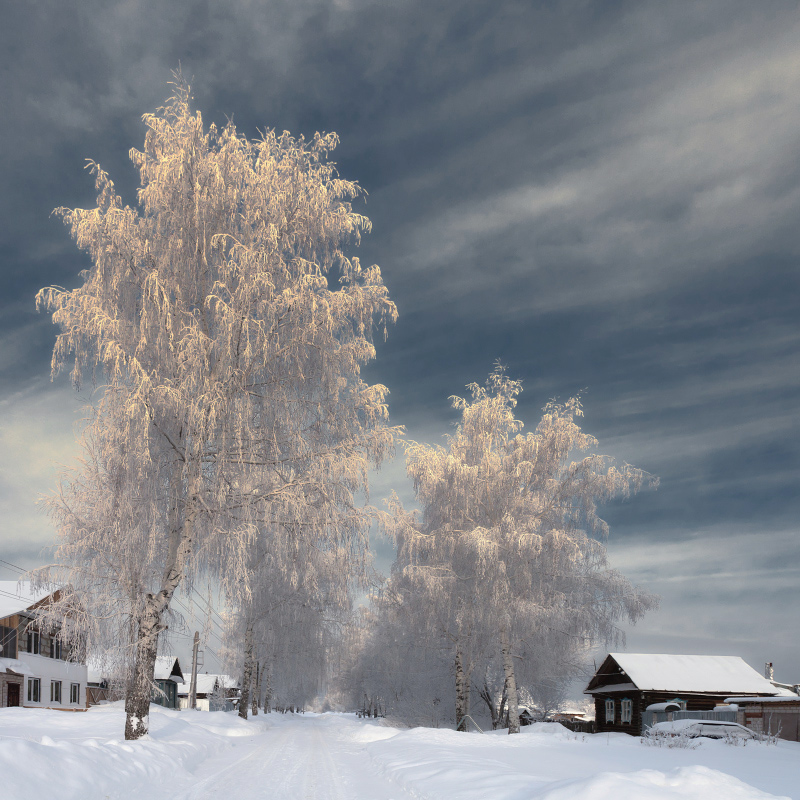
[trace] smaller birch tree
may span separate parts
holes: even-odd
[[[646,482],[656,482],[630,465],[615,466],[611,458],[593,453],[598,441],[581,431],[577,421],[583,413],[578,398],[547,405],[535,431],[526,434],[513,413],[522,387],[498,366],[490,375],[486,385],[470,384],[471,399],[452,398],[453,407],[461,412],[461,422],[445,447],[411,443],[407,447],[407,469],[422,509],[419,519],[396,508],[390,524],[399,546],[395,571],[410,593],[424,598],[440,632],[451,641],[456,680],[457,722],[466,711],[464,688],[472,676],[464,675],[466,644],[477,637],[493,637],[499,651],[511,734],[519,731],[517,669],[513,661],[524,649],[546,641],[546,631],[561,631],[567,641],[582,649],[597,640],[611,640],[621,635],[618,620],[636,621],[656,601],[609,567],[605,545],[609,527],[598,515],[599,503],[635,492]]]

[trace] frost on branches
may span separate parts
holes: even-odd
[[[106,384],[85,434],[83,465],[65,476],[49,507],[60,533],[56,567],[40,575],[41,581],[70,586],[63,600],[74,612],[63,633],[93,649],[113,646],[128,669],[126,739],[145,735],[158,635],[169,622],[171,598],[178,587],[206,570],[229,596],[248,575],[255,542],[261,537],[285,543],[311,540],[322,549],[360,551],[366,546],[367,522],[354,505],[354,493],[365,487],[368,468],[389,453],[395,433],[388,425],[385,387],[362,382],[359,369],[375,355],[371,334],[397,317],[377,267],[366,268],[344,254],[344,246],[357,243],[370,222],[351,208],[359,186],[339,178],[328,156],[338,142],[335,134],[316,135],[310,142],[270,131],[251,142],[232,125],[205,128],[200,114],[191,112],[188,86],[180,85],[166,107],[144,117],[147,130],[143,151],[130,151],[141,178],[137,207],[123,205],[108,175],[92,162],[99,199],[95,209],[59,209],[78,246],[92,258],[78,289],[43,288],[36,300],[61,328],[53,354],[53,373],[72,361],[72,381],[79,387],[88,369],[101,374]],[[275,565],[291,581],[291,561]]]
[[[508,378],[498,366],[483,387],[472,383],[470,399],[452,398],[453,406],[461,412],[461,422],[445,448],[414,443],[407,447],[407,469],[422,510],[421,517],[407,514],[396,504],[388,522],[397,542],[397,558],[389,585],[377,605],[376,621],[363,657],[386,662],[390,650],[406,667],[399,686],[383,686],[383,695],[398,697],[410,689],[408,676],[417,662],[423,674],[437,657],[455,682],[456,728],[465,730],[471,694],[479,694],[489,705],[492,718],[504,711],[511,734],[519,730],[518,697],[521,685],[553,695],[553,676],[570,677],[588,646],[597,640],[612,640],[620,635],[616,624],[620,619],[636,620],[656,602],[608,566],[604,540],[609,530],[598,514],[599,503],[637,491],[644,482],[655,483],[648,475],[627,465],[618,468],[608,457],[593,453],[597,440],[582,432],[576,421],[582,414],[579,399],[547,404],[536,430],[527,434],[513,414],[522,385]],[[383,675],[396,674],[383,663]]]

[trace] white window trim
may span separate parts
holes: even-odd
[[[624,698],[621,702],[621,722],[624,724],[630,724],[632,721],[632,716],[633,704],[632,700],[628,698]]]
[[[55,703],[62,704],[63,695],[62,692],[62,681],[54,679],[51,682],[51,698],[50,702]]]
[[[41,703],[41,679],[37,678],[28,678],[28,686],[27,697],[29,703]]]
[[[70,684],[70,704],[80,704],[81,688],[80,683],[74,682]],[[73,699],[73,694],[76,695],[76,699]]]
[[[605,699],[605,719],[606,723],[613,723],[615,718],[615,702],[612,698]]]

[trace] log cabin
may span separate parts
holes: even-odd
[[[670,714],[673,710],[695,711],[712,711],[730,696],[765,697],[778,696],[786,692],[762,676],[739,657],[728,656],[610,653],[604,660],[583,692],[594,698],[596,718],[595,728],[596,732],[618,732],[639,736],[654,722],[663,719],[659,714]]]

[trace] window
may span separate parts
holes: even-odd
[[[621,701],[621,722],[624,724],[630,724],[632,721],[632,708],[633,704],[631,699],[626,698]]]
[[[40,654],[40,633],[35,630],[28,630],[27,647],[27,652],[33,654]]]
[[[56,703],[61,703],[61,693],[62,681],[51,681],[51,696],[50,701]]]
[[[687,708],[687,702],[682,700],[679,698],[675,698],[669,702],[678,704],[680,706],[681,710],[685,711]]]
[[[30,678],[28,681],[28,692],[27,696],[28,702],[36,703],[40,703],[40,679],[36,678]]]
[[[613,699],[607,699],[605,702],[605,719],[607,723],[613,723],[615,714],[614,701]]]
[[[4,626],[0,625],[0,657],[7,658],[16,659],[17,655],[17,633],[16,628]]]
[[[60,640],[54,636],[51,640],[50,657],[56,659],[62,659],[62,644]]]
[[[70,704],[76,704],[80,702],[80,683],[71,683],[70,688]]]

